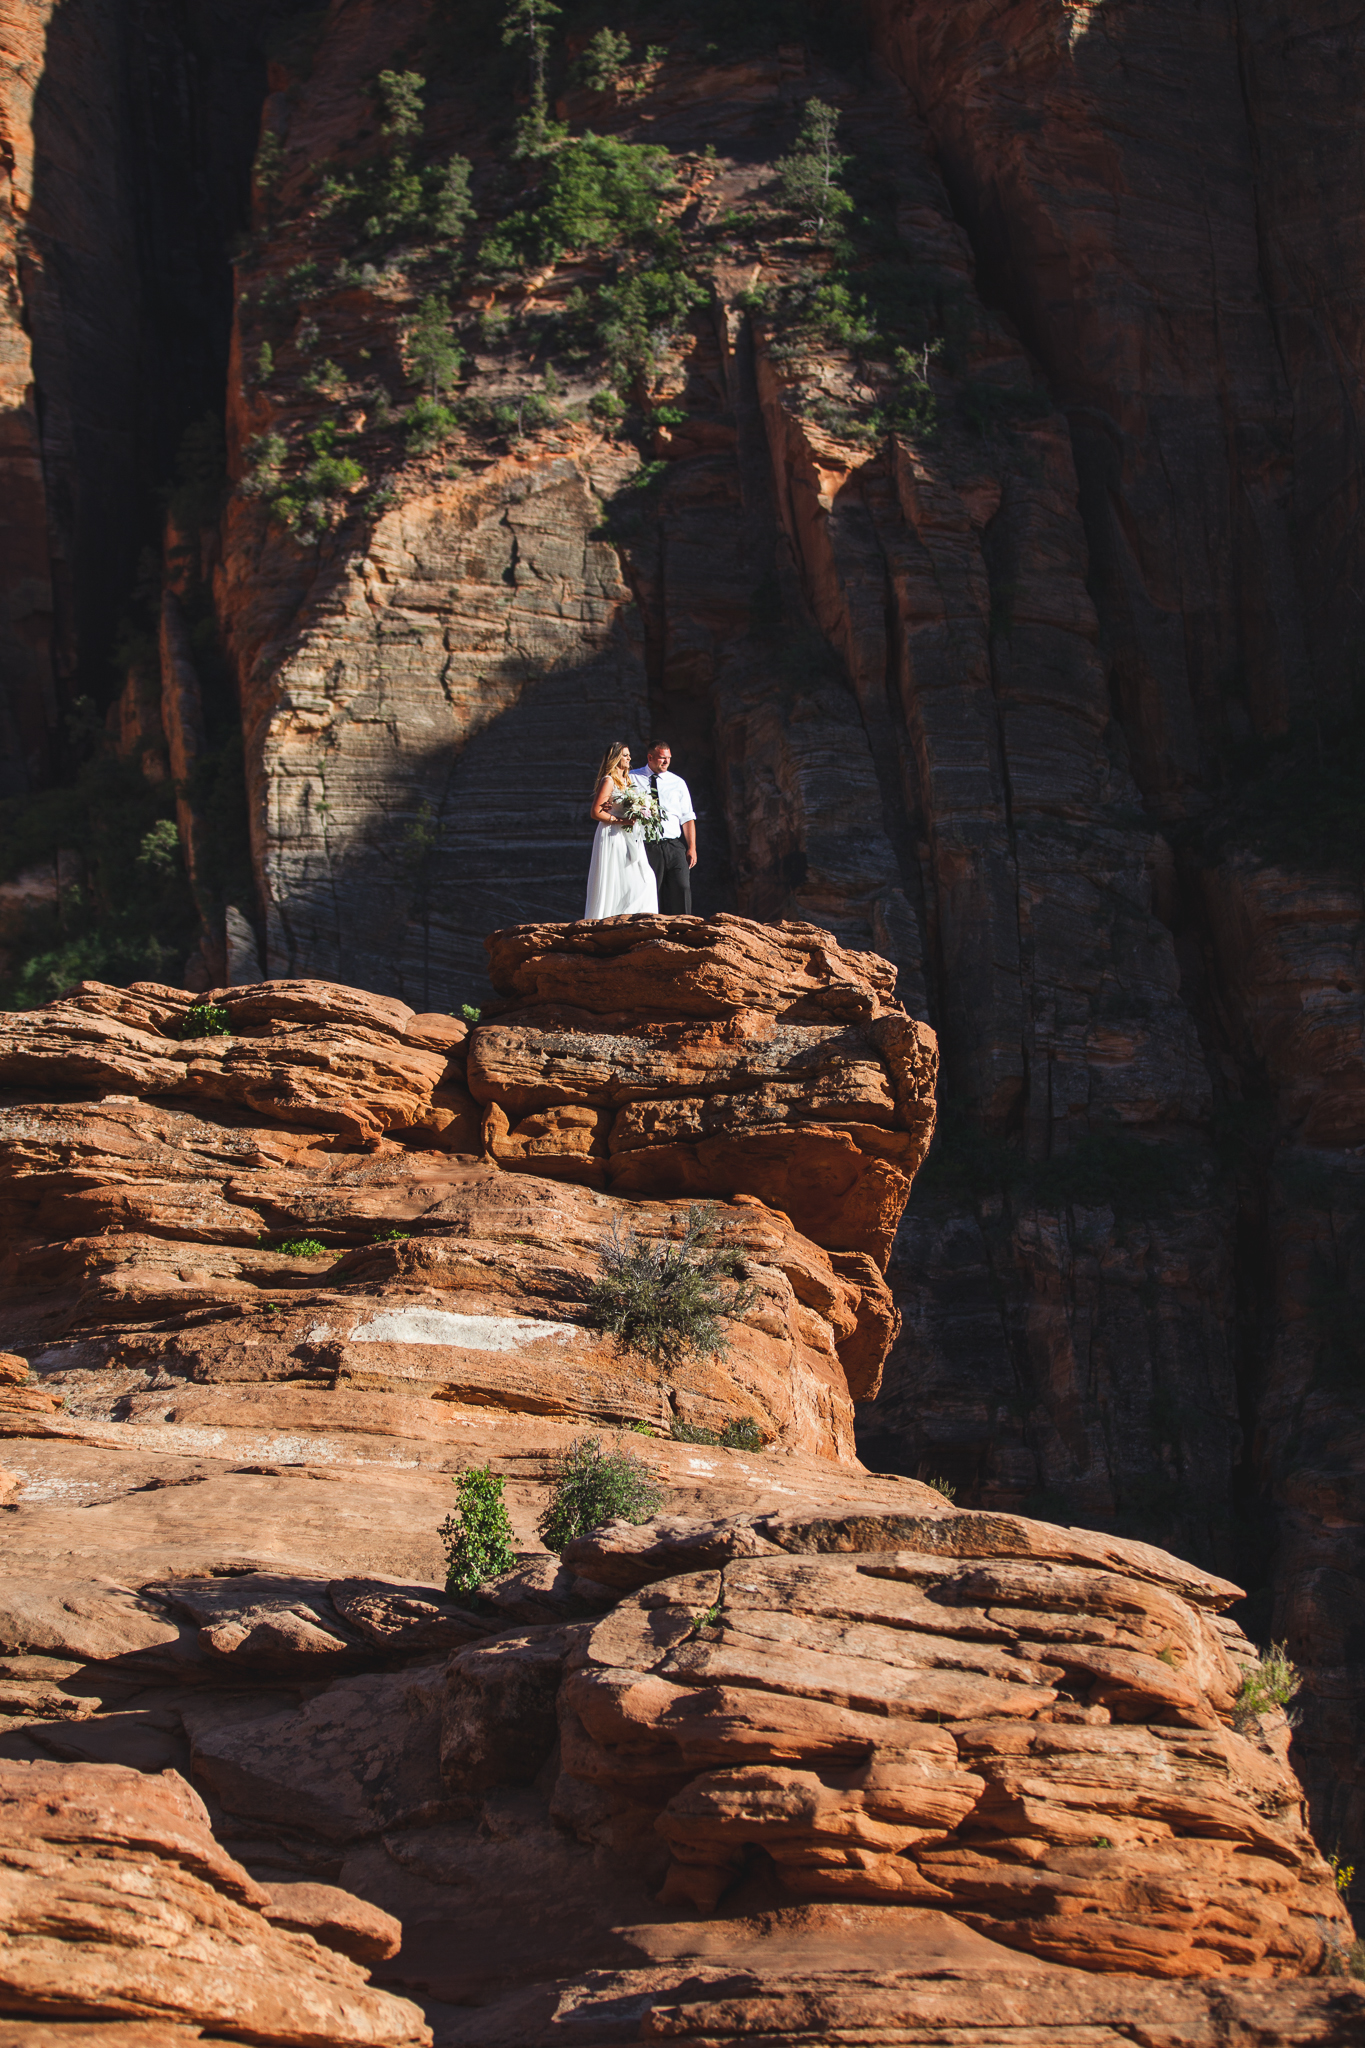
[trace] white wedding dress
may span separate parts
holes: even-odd
[[[596,828],[587,886],[585,919],[600,919],[637,913],[656,914],[658,910],[657,883],[645,851],[642,829],[600,824]]]

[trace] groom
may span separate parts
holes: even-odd
[[[671,747],[666,740],[653,739],[646,755],[647,766],[632,771],[632,779],[656,798],[663,825],[663,838],[646,842],[646,853],[658,885],[659,911],[691,913],[690,872],[697,860],[695,814],[686,781],[670,772]]]

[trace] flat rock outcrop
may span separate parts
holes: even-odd
[[[9,1233],[5,1326],[20,1345],[85,1344],[136,1377],[83,1380],[56,1414],[50,1390],[0,1389],[0,1406],[24,1419],[45,1399],[50,1434],[99,1440],[100,1423],[170,1417],[150,1381],[167,1372],[182,1387],[181,1428],[216,1426],[223,1398],[185,1387],[232,1383],[235,1423],[250,1385],[290,1383],[270,1400],[297,1425],[326,1390],[331,1420],[357,1426],[356,1396],[409,1395],[443,1418],[471,1406],[666,1429],[676,1420],[713,1433],[752,1415],[764,1440],[849,1458],[854,1401],[872,1398],[899,1322],[880,1269],[933,1126],[934,1037],[893,1002],[885,962],[843,950],[814,928],[695,918],[516,930],[490,942],[511,989],[556,976],[572,1007],[522,1006],[476,1026],[326,983],[269,983],[193,997],[165,987],[81,985],[60,1001],[9,1018],[0,1046],[0,1211]],[[718,1239],[738,1257],[749,1298],[729,1352],[663,1366],[623,1355],[585,1310],[603,1246],[636,1234],[646,1245],[679,1234],[695,1199],[715,1198]]]
[[[518,1006],[473,1032],[466,1085],[486,1110],[484,1132],[489,1152],[500,1164],[640,1194],[728,1195],[738,1188],[767,1200],[825,1248],[872,1257],[884,1269],[909,1187],[932,1138],[938,1055],[934,1035],[894,1002],[895,971],[875,954],[844,951],[821,928],[787,923],[771,931],[723,913],[711,918],[633,918],[567,926],[512,928],[489,939],[490,969],[495,986]]]

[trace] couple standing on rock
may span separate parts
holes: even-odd
[[[695,814],[686,781],[670,772],[672,753],[668,741],[655,738],[648,749],[645,766],[632,771],[629,746],[619,741],[607,749],[597,775],[591,814],[597,825],[588,880],[585,919],[600,919],[624,915],[691,911],[690,872],[697,860]]]

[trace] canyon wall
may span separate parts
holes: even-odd
[[[553,2048],[568,2010],[581,2040],[827,2040],[833,2016],[884,2042],[1059,2039],[1210,2048],[1228,2034],[1346,2048],[1365,2015],[1350,1919],[1288,1760],[1290,1730],[1269,1669],[1230,1614],[1241,1589],[1144,1541],[956,1504],[935,1486],[864,1469],[852,1451],[853,1403],[871,1404],[899,1322],[881,1272],[934,1125],[934,1036],[893,1001],[890,963],[839,947],[819,926],[716,914],[509,927],[487,941],[498,1014],[475,1024],[341,984],[290,978],[208,991],[92,982],[5,1021],[0,1043],[0,1344],[6,1573],[0,1593],[0,1863],[7,1898],[0,1990],[7,2039],[79,2048],[98,2023],[154,2048],[241,2037],[280,2048]]]
[[[869,1464],[954,1484],[961,1502],[1048,1514],[1158,1540],[1254,1586],[1247,1625],[1287,1642],[1308,1678],[1295,1751],[1324,1841],[1365,1849],[1362,1432],[1357,1321],[1365,972],[1359,861],[1268,852],[1240,809],[1245,752],[1306,721],[1329,768],[1358,678],[1360,360],[1353,214],[1358,32],[1341,10],[969,0],[873,0],[866,27],[630,19],[631,61],[599,90],[556,65],[557,114],[572,130],[667,150],[673,179],[662,210],[696,290],[623,379],[581,305],[612,273],[601,246],[501,268],[479,252],[545,174],[512,154],[523,79],[482,14],[348,0],[265,66],[250,238],[238,253],[228,335],[197,353],[225,406],[231,495],[200,550],[240,694],[264,971],[356,982],[426,1010],[489,1002],[481,940],[494,925],[577,916],[587,864],[586,789],[604,744],[666,728],[699,807],[698,908],[809,922],[893,962],[903,1001],[941,1036],[943,1120],[887,1269],[904,1330],[860,1431]],[[61,434],[85,449],[62,355],[104,297],[93,272],[60,321],[22,279],[5,361],[26,393],[6,415],[30,561],[14,553],[15,704],[45,732],[74,669]],[[388,67],[422,74],[421,162],[468,158],[475,218],[450,242],[415,227],[383,246],[319,182],[357,176],[389,148],[376,78]],[[812,95],[836,107],[855,205],[845,256],[784,225],[773,180]],[[402,424],[414,401],[413,325],[435,295],[463,355],[445,436],[428,448]],[[15,47],[26,108],[73,76],[37,43],[30,9]],[[61,151],[22,143],[14,190],[55,189]],[[91,236],[105,262],[141,216],[132,203]],[[142,400],[105,394],[127,432]],[[573,54],[601,22],[566,20]]]
[[[64,756],[63,718],[82,694],[103,708],[113,682],[116,639],[131,599],[141,545],[155,540],[159,504],[182,432],[206,412],[221,414],[231,308],[230,238],[243,225],[265,73],[264,38],[289,8],[275,0],[191,0],[187,7],[160,0],[13,0],[0,13],[0,511],[5,563],[0,659],[4,794],[39,786]]]

